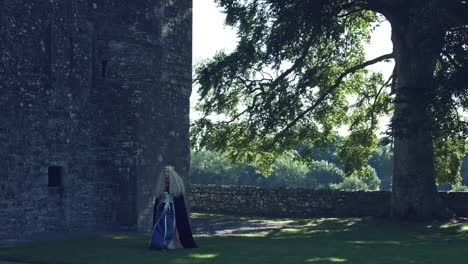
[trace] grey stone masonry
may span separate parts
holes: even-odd
[[[258,187],[219,185],[195,185],[191,187],[192,209],[197,212],[218,213],[228,213],[232,214],[277,217],[363,217],[367,216],[388,217],[390,212],[390,191],[358,191],[354,192],[334,190],[321,190],[294,188],[262,189]],[[440,192],[441,197],[451,211],[458,216],[468,217],[468,193],[446,193]]]
[[[191,92],[191,46],[192,0],[104,0],[100,1],[82,0],[0,0],[0,238],[26,237],[34,234],[67,230],[93,230],[107,228],[147,230],[150,226],[155,177],[165,164],[172,164],[185,179],[189,175],[189,99]]]

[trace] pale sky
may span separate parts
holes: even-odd
[[[231,51],[236,47],[237,41],[235,31],[231,28],[224,26],[224,20],[225,16],[212,0],[193,0],[193,64],[205,59],[212,57],[216,52],[223,49],[227,52]],[[390,37],[390,23],[384,22],[373,32],[371,40],[371,44],[366,47],[366,55],[367,59],[372,59],[385,54],[392,52],[392,45]],[[389,63],[382,62],[372,66],[371,69],[382,72],[386,77],[390,76],[393,66],[393,62]],[[193,110],[199,96],[194,88],[191,98],[191,119],[196,118],[198,115]],[[381,120],[381,127],[385,126],[389,119],[388,117]],[[341,128],[339,134],[346,134],[346,128]]]

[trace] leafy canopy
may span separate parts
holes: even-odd
[[[196,66],[195,73],[201,99],[197,109],[205,115],[192,124],[192,142],[195,149],[205,147],[224,151],[230,160],[255,164],[264,172],[268,172],[275,157],[301,143],[325,147],[326,143],[336,138],[336,129],[344,124],[349,126],[350,136],[341,143],[339,155],[344,164],[345,173],[349,175],[356,170],[364,170],[371,153],[376,147],[378,141],[375,135],[378,125],[378,117],[392,113],[394,75],[385,81],[380,73],[369,72],[366,67],[375,63],[392,59],[394,54],[386,54],[366,62],[363,45],[369,42],[372,28],[381,21],[382,17],[360,5],[361,1],[329,0],[309,0],[303,1],[281,0],[246,1],[218,0],[218,4],[226,11],[226,24],[237,29],[239,43],[235,51],[229,54],[220,51],[210,60]],[[439,117],[440,129],[462,131],[463,122],[440,122],[442,117],[449,116],[455,121],[453,109],[462,105],[466,108],[466,86],[459,72],[466,70],[466,63],[453,55],[454,51],[466,53],[466,46],[460,51],[453,43],[467,40],[466,27],[462,27],[461,32],[446,36],[454,40],[444,48],[451,57],[441,58],[437,74],[441,89],[435,92],[445,99],[441,102],[434,100],[434,115]],[[465,100],[458,100],[456,107],[449,103],[454,93],[465,96]],[[455,58],[460,67],[446,66]],[[448,86],[447,80],[454,88],[448,91],[441,88]],[[222,115],[224,119],[213,119],[212,115]],[[445,109],[435,103],[446,104]]]

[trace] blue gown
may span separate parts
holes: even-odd
[[[159,203],[159,199],[155,200],[153,218],[153,230],[149,245],[149,249],[169,249],[169,246],[177,248],[181,247],[184,248],[196,248],[197,246],[193,238],[191,227],[189,221],[188,214],[186,209],[184,195],[179,195],[175,197],[169,194],[167,189],[163,196],[163,202]],[[177,237],[174,239],[176,233],[177,231]]]
[[[169,193],[165,192],[164,195],[164,202],[159,205],[156,209],[154,213],[154,219],[156,220],[154,225],[149,247],[157,249],[168,249],[168,245],[172,240],[174,236],[175,227],[174,222],[175,218],[173,197]]]

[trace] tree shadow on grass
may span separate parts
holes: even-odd
[[[192,219],[192,230],[195,236],[201,237],[218,236],[227,236],[245,234],[249,234],[258,232],[267,231],[278,230],[284,227],[287,224],[282,222],[260,221],[250,220],[246,221],[230,220],[224,220],[206,219],[208,220],[200,219]]]
[[[468,243],[468,223],[463,221],[433,224],[405,224],[378,219],[364,218],[274,219],[264,219],[223,217],[219,218],[211,217],[204,220],[199,216],[197,220],[192,222],[199,248],[170,251],[152,251],[147,249],[148,236],[119,234],[55,241],[0,247],[0,259],[27,260],[36,263],[56,263],[79,264],[90,263],[96,264],[105,263],[171,263],[175,264],[196,263],[250,264],[273,263],[346,263],[373,264],[466,263]]]
[[[261,254],[261,248],[266,247],[271,251],[283,257],[290,258],[291,263],[402,263],[406,264],[423,263],[465,263],[468,253],[465,249],[468,248],[468,221],[464,220],[447,223],[402,223],[383,219],[361,218],[320,218],[318,219],[281,219],[281,228],[265,228],[258,232],[244,234],[244,229],[230,230],[230,235],[239,237],[245,245],[256,244],[255,254]],[[282,251],[281,245],[297,252],[308,252],[295,258],[289,257],[287,252]],[[251,222],[247,220],[245,226],[250,226],[254,223],[264,225],[268,220]]]

